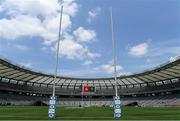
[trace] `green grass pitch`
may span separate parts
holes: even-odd
[[[122,112],[122,116],[121,120],[180,120],[180,108],[150,108],[130,107],[123,107]],[[77,108],[57,107],[56,114],[56,119],[59,120],[114,120],[113,115],[113,110],[112,108],[104,107],[99,108],[97,107]],[[28,106],[13,106],[5,107],[1,106],[0,109],[0,120],[48,120],[47,114],[48,110],[48,107]]]

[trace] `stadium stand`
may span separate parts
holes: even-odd
[[[56,85],[56,94],[58,98],[57,105],[72,106],[90,105],[93,106],[112,106],[112,98],[114,94],[114,87],[115,83],[113,78],[77,78],[58,76],[57,80],[53,80],[53,75],[40,72],[32,71],[32,70],[13,63],[6,59],[0,59],[0,105],[43,105],[48,104],[49,97],[52,93],[52,85],[55,81]],[[118,93],[121,97],[122,103],[123,106],[130,105],[145,107],[167,107],[180,106],[180,58],[177,59],[162,65],[156,68],[140,73],[130,75],[126,75],[118,77]],[[79,86],[86,84],[96,87],[96,92],[92,93],[86,93],[82,94]]]

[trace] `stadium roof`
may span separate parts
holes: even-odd
[[[162,82],[163,84],[163,81],[173,79],[180,78],[180,57],[175,60],[167,63],[155,68],[151,70],[148,70],[144,72],[125,76],[121,76],[117,78],[118,82],[118,86],[140,85],[143,84],[158,82]],[[17,82],[25,82],[35,84],[35,83],[41,85],[49,85],[53,84],[54,80],[53,75],[49,74],[45,74],[40,72],[33,71],[30,69],[25,68],[21,66],[14,64],[11,62],[5,59],[0,59],[0,78],[5,78],[13,81],[13,80]],[[57,85],[71,87],[78,87],[82,84],[85,84],[98,86],[113,87],[115,83],[114,78],[78,78],[68,77],[58,76],[56,81]]]

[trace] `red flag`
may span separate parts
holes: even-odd
[[[90,91],[90,87],[88,85],[84,85],[83,88],[83,92],[89,92]]]

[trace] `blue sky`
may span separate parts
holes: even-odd
[[[0,56],[9,59],[14,63],[19,64],[34,70],[46,73],[54,73],[56,41],[57,41],[58,29],[59,9],[62,4],[64,5],[62,32],[60,47],[60,62],[58,70],[59,75],[77,77],[86,77],[90,78],[101,77],[109,77],[113,76],[112,53],[112,47],[110,21],[109,8],[111,6],[113,10],[114,27],[117,52],[117,65],[118,75],[131,74],[137,72],[141,72],[145,70],[150,69],[166,62],[180,55],[180,1],[178,0],[67,0],[58,2],[58,0],[30,0],[26,1],[18,0],[0,0]]]

